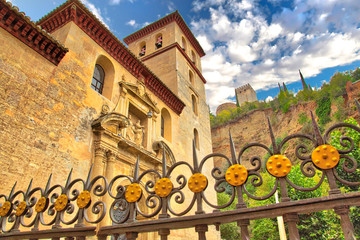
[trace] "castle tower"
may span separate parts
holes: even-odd
[[[255,90],[252,88],[250,84],[247,84],[235,89],[235,94],[237,102],[237,105],[240,106],[244,103],[247,102],[253,102],[258,100],[256,94]],[[280,89],[280,86],[279,87]]]

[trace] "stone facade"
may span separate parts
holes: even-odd
[[[71,168],[75,177],[85,178],[90,166],[93,165],[93,176],[104,175],[109,179],[118,174],[131,175],[137,158],[140,157],[140,172],[150,169],[160,170],[162,161],[162,153],[157,146],[166,146],[167,161],[169,166],[176,161],[188,161],[192,165],[192,141],[197,133],[197,151],[199,159],[212,152],[209,112],[205,97],[205,80],[201,73],[200,58],[205,54],[177,11],[148,26],[154,30],[143,35],[140,31],[127,37],[129,48],[123,45],[79,0],[69,0],[37,22],[47,33],[31,22],[4,0],[0,0],[0,142],[0,163],[3,169],[0,179],[2,186],[2,192],[8,193],[16,180],[18,180],[17,188],[24,190],[32,177],[34,186],[43,186],[49,175],[53,174],[52,183],[64,183]],[[94,70],[97,63],[106,71],[102,93],[94,91],[91,87]],[[171,239],[187,239],[197,236],[193,229],[172,232]],[[212,226],[208,234],[208,239],[219,239],[219,235]],[[138,56],[142,42],[146,42],[146,51],[139,61]],[[141,239],[156,239],[156,233],[142,234]],[[162,46],[154,47],[160,33],[162,37]],[[210,176],[211,166],[204,166],[205,172]],[[110,219],[106,219],[100,224],[111,225]],[[206,191],[215,198],[213,188]],[[110,199],[104,199],[105,203],[110,204]],[[21,34],[28,28],[30,33]],[[186,46],[183,50],[184,39]]]
[[[235,89],[235,94],[237,102],[237,105],[240,106],[244,103],[247,102],[253,102],[258,100],[256,94],[256,93],[249,83],[240,87]]]

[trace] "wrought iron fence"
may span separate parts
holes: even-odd
[[[62,237],[82,239],[96,235],[99,239],[126,234],[127,239],[136,239],[140,232],[157,232],[163,240],[167,238],[171,230],[183,228],[194,228],[200,239],[205,239],[209,224],[217,226],[223,223],[236,222],[240,226],[242,239],[249,239],[249,220],[280,216],[284,216],[290,239],[301,239],[296,224],[300,213],[313,212],[328,209],[334,209],[341,219],[341,224],[345,239],[355,239],[354,228],[349,217],[349,206],[360,206],[360,192],[341,193],[338,183],[350,186],[359,186],[360,182],[352,182],[342,177],[343,173],[349,175],[354,174],[357,169],[357,161],[349,155],[354,149],[354,140],[343,132],[340,140],[341,150],[331,145],[331,133],[339,129],[350,128],[360,133],[360,127],[346,123],[340,123],[332,126],[322,135],[311,112],[314,135],[309,135],[300,133],[287,136],[277,145],[269,119],[268,122],[272,148],[260,143],[251,143],[243,147],[237,156],[231,133],[230,138],[231,158],[218,153],[209,154],[199,161],[193,145],[193,166],[185,161],[177,162],[167,169],[164,151],[163,158],[162,171],[150,170],[139,173],[139,159],[137,160],[133,176],[119,175],[109,180],[102,176],[92,177],[92,168],[90,168],[87,179],[73,179],[71,170],[64,186],[57,184],[51,185],[51,174],[44,188],[33,188],[31,181],[26,191],[15,191],[16,183],[8,195],[0,195],[3,203],[0,207],[1,239],[38,239],[47,238],[58,239]],[[318,183],[311,187],[297,186],[288,176],[296,160],[284,154],[284,146],[294,139],[298,140],[294,155],[300,163],[300,168],[303,175],[309,178],[320,175]],[[288,192],[289,187],[299,191],[314,191],[326,182],[330,185],[329,195],[324,197],[291,201]],[[262,196],[255,195],[248,190],[249,185],[256,189],[265,183],[260,171],[267,171],[275,180],[271,191]],[[208,198],[205,192],[207,188],[213,188],[218,193],[224,192],[226,186],[232,188],[230,200],[221,206],[216,200]],[[248,208],[243,196],[259,201],[268,199],[274,195],[279,188],[281,202],[264,206]],[[256,147],[262,149],[270,155],[264,162],[260,156],[251,156],[248,168],[241,164],[246,152],[251,154],[251,149]],[[212,161],[215,156],[230,166],[225,170],[214,166],[209,177],[203,171],[205,162]],[[100,227],[96,230],[96,225],[107,217],[111,218],[113,225]],[[189,177],[176,171],[180,167],[186,167],[193,173]],[[236,210],[218,211],[228,206],[236,201]],[[102,198],[111,198],[111,205],[107,207]],[[151,220],[145,221],[136,221],[137,215]],[[203,205],[207,206],[214,211],[205,213]],[[139,201],[145,202],[145,210],[140,208]],[[181,205],[186,204],[181,210],[173,204]],[[214,186],[210,186],[208,182],[215,182]],[[127,185],[123,184],[123,180],[127,180]],[[52,226],[43,230],[44,226]],[[144,181],[144,187],[139,186]],[[189,214],[194,210],[196,214]],[[186,191],[193,192],[189,195]]]

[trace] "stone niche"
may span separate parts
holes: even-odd
[[[129,124],[126,130],[125,136],[128,140],[132,141],[137,145],[141,147],[147,148],[148,144],[148,131],[149,119],[146,114],[137,108],[131,103],[129,103],[128,112],[128,116]]]

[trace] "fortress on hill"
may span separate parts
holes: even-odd
[[[251,102],[258,101],[255,90],[252,87],[248,82],[247,84],[246,84],[235,89],[236,104],[231,102],[224,103],[218,106],[216,110],[216,114],[218,114],[223,111],[227,109],[233,109],[237,107],[239,107],[246,102]],[[302,85],[303,91],[312,89],[311,86],[306,83],[304,78],[299,68],[299,74]],[[279,89],[280,92],[284,91],[288,91],[288,90],[284,82],[282,83],[283,87],[280,86],[280,83],[278,83]]]
[[[255,91],[249,83],[235,89],[235,95],[238,107],[239,105],[240,107],[243,103],[248,102],[253,102],[258,100]]]
[[[246,84],[235,89],[236,104],[231,102],[220,104],[216,110],[216,115],[224,110],[231,108],[235,108],[238,106],[240,106],[246,102],[251,102],[258,101],[255,90],[252,87],[249,83]]]

